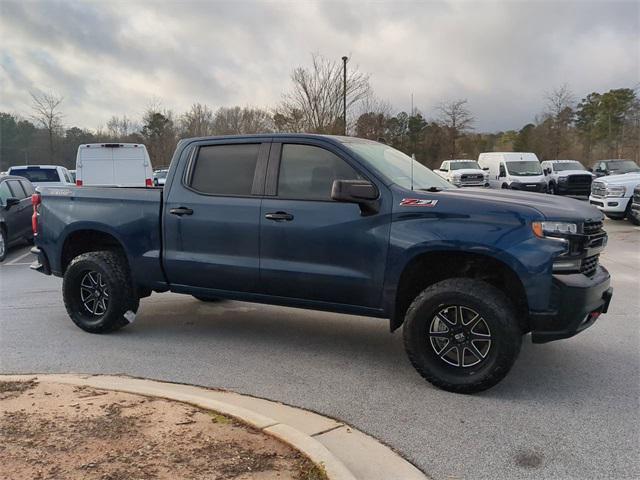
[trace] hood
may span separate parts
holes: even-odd
[[[565,197],[540,193],[522,192],[503,189],[491,189],[457,188],[438,192],[438,198],[444,201],[448,197],[467,200],[471,202],[482,202],[488,204],[494,203],[509,204],[523,208],[527,207],[535,209],[548,220],[569,221],[578,222],[602,220],[603,216],[601,212],[587,202]],[[434,198],[432,194],[429,198]]]
[[[623,183],[636,181],[640,181],[640,172],[632,172],[623,174],[599,177],[596,181],[602,182],[606,184],[613,183]]]
[[[458,169],[451,172],[455,176],[465,174],[473,174],[475,175],[480,174],[484,174],[488,173],[480,169]]]
[[[565,171],[557,172],[558,177],[565,177],[573,175],[589,175],[593,178],[597,177],[596,176],[596,175],[588,171],[582,170],[563,170]]]

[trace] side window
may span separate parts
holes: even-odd
[[[2,205],[5,205],[8,198],[13,197],[13,195],[9,188],[8,183],[8,182],[4,181],[6,182],[0,182],[0,201]]]
[[[16,180],[9,180],[5,183],[9,183],[9,187],[12,192],[14,197],[20,199],[24,199],[27,195],[22,186],[20,181]]]
[[[63,170],[64,178],[64,180],[68,183],[74,183],[71,180],[70,176],[67,170],[65,170],[67,169]]]
[[[205,146],[200,148],[191,174],[190,186],[199,192],[218,195],[238,195],[247,196],[251,195],[252,188],[260,144],[235,144],[233,145],[221,145]]]
[[[28,197],[35,193],[35,191],[33,187],[30,183],[25,181],[21,181],[22,186]]]
[[[602,171],[606,171],[606,164],[603,162],[600,163],[600,168]]]
[[[338,179],[345,180],[353,180],[361,178],[354,169],[349,166],[346,162],[334,154],[323,148],[308,145],[284,144],[282,150],[278,183],[278,197],[307,200],[330,200],[333,181]]]

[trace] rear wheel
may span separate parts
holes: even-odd
[[[7,246],[7,238],[4,227],[0,225],[0,262],[1,262],[6,258]]]
[[[410,360],[419,373],[432,384],[442,389],[458,393],[472,393],[485,390],[495,385],[506,376],[519,354],[522,336],[514,310],[502,292],[487,283],[472,279],[458,278],[445,280],[430,286],[417,296],[407,311],[403,331],[405,347]]]
[[[126,259],[121,255],[111,251],[98,251],[83,254],[73,259],[65,271],[63,282],[63,296],[66,309],[73,322],[82,329],[91,333],[104,333],[116,330],[125,326],[132,321],[131,315],[135,314],[139,305],[139,300],[133,287]]]

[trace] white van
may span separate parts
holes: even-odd
[[[150,159],[145,146],[141,144],[115,143],[105,143],[103,144],[83,144],[78,147],[76,162],[76,185],[80,186],[97,185],[102,185],[128,187],[153,187],[153,171]]]
[[[488,172],[488,182],[491,188],[497,188],[521,190],[537,192],[547,192],[547,182],[543,173],[539,159],[534,153],[514,152],[488,152],[479,154],[478,162],[481,168]]]

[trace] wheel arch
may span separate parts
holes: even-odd
[[[512,303],[518,316],[520,327],[523,332],[528,331],[528,302],[525,289],[522,280],[514,268],[504,261],[488,254],[447,250],[440,250],[420,253],[412,258],[404,267],[399,277],[393,303],[390,307],[391,313],[390,328],[392,332],[403,324],[406,312],[413,299],[427,287],[445,279],[461,277],[482,280],[504,292],[507,297]]]
[[[72,231],[67,234],[62,245],[60,256],[60,270],[63,275],[67,267],[72,260],[79,255],[93,251],[108,250],[112,250],[116,251],[129,261],[127,254],[122,242],[112,233],[107,231],[95,228],[85,228]]]

